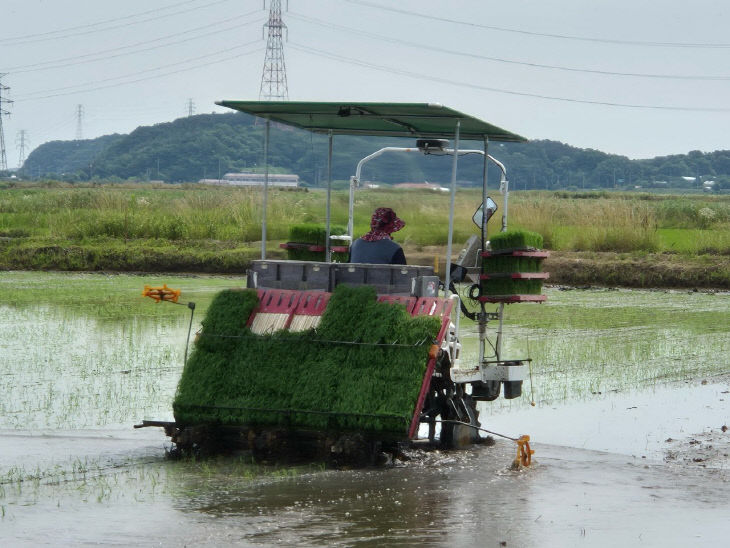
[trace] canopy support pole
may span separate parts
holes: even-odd
[[[348,234],[350,238],[350,245],[354,240],[354,200],[355,188],[358,183],[357,179],[353,176],[351,176],[350,181],[349,191],[348,214]]]
[[[483,164],[482,210],[481,237],[481,250],[485,252],[488,239],[488,231],[487,227],[488,223],[486,206],[488,195],[488,167],[489,163],[488,146],[488,138],[485,134],[483,138],[483,147],[484,151]],[[478,331],[479,337],[478,356],[479,364],[483,363],[485,359],[486,333],[488,318],[485,309],[485,303],[481,303],[481,311],[478,315]]]
[[[262,210],[261,253],[261,259],[266,260],[267,223],[267,212],[268,192],[269,174],[268,155],[270,132],[270,119],[267,118],[265,127],[264,150],[264,186]]]
[[[488,236],[487,226],[488,222],[487,223],[486,207],[488,195],[488,165],[489,161],[488,150],[488,137],[484,135],[483,145],[484,149],[483,168],[483,179],[482,198],[483,210],[481,232],[481,247],[482,251],[486,251],[486,244]]]
[[[460,132],[460,120],[456,120],[454,150],[451,179],[451,190],[449,214],[449,225],[447,247],[446,253],[445,280],[445,294],[448,298],[450,294],[451,275],[450,277],[454,217],[455,203],[456,185]]]
[[[503,232],[507,231],[508,206],[509,192],[509,182],[504,175],[501,181],[501,185],[503,194],[503,207],[502,224],[501,231]]]
[[[325,260],[327,263],[331,262],[330,233],[331,211],[331,198],[332,176],[333,139],[333,134],[332,130],[328,130],[328,166],[327,185],[326,208],[326,231],[325,254]]]

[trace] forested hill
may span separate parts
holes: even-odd
[[[160,180],[170,182],[188,182],[206,178],[216,178],[228,172],[260,168],[263,164],[263,124],[256,124],[253,118],[242,113],[196,115],[157,125],[140,127],[128,135],[110,135],[91,140],[50,142],[40,146],[31,153],[20,172],[21,176],[34,178],[45,177],[71,181],[100,180],[116,181],[133,180]],[[506,165],[512,189],[652,188],[656,187],[701,188],[704,181],[715,181],[714,190],[730,189],[730,151],[699,152],[642,160],[634,160],[589,149],[580,149],[556,141],[539,140],[524,144],[491,144],[490,153]],[[269,164],[274,170],[298,174],[305,184],[317,185],[327,176],[327,137],[273,124],[270,137]],[[427,157],[417,154],[394,153],[384,155],[365,166],[362,176],[363,180],[385,183],[429,181],[444,184],[450,180],[451,162],[442,157]],[[358,160],[383,146],[414,146],[413,140],[342,136],[336,136],[334,141],[333,178],[345,182],[353,174]],[[482,163],[480,157],[473,155],[460,159],[459,174],[461,184],[477,184],[481,179]],[[481,143],[463,142],[462,147],[481,148]],[[496,170],[489,177],[498,177]]]

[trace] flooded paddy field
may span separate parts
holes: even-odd
[[[722,431],[730,420],[730,295],[681,291],[548,290],[549,301],[542,305],[510,305],[506,311],[507,358],[532,357],[532,377],[519,400],[499,400],[480,408],[483,427],[509,435],[530,434],[536,454],[532,468],[510,471],[515,445],[507,440],[461,452],[412,452],[411,459],[385,468],[362,470],[327,470],[316,464],[298,467],[254,464],[247,456],[175,461],[166,458],[167,439],[159,429],[132,430],[143,419],[171,420],[171,402],[181,372],[190,315],[186,307],[141,298],[143,284],[167,285],[184,290],[181,301],[195,301],[194,332],[215,292],[244,283],[239,278],[0,272],[0,545],[238,545],[367,546],[371,545],[598,546],[689,546],[712,541],[723,546],[729,533],[730,434]],[[476,353],[474,329],[463,323],[465,358]]]

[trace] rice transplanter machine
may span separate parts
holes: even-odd
[[[418,379],[417,396],[400,432],[358,432],[372,447],[425,439],[446,448],[458,448],[480,441],[477,402],[521,396],[529,359],[504,359],[503,352],[504,304],[545,301],[541,282],[548,277],[541,265],[548,253],[539,249],[541,240],[530,240],[507,231],[509,185],[505,166],[488,153],[489,142],[525,142],[523,137],[439,104],[404,103],[221,101],[221,105],[265,119],[265,155],[267,164],[271,122],[327,135],[329,140],[324,241],[317,242],[288,242],[281,245],[287,249],[307,249],[321,254],[321,259],[304,261],[267,258],[266,212],[269,188],[267,167],[263,192],[261,259],[254,260],[247,274],[247,287],[257,291],[258,304],[245,321],[253,335],[316,330],[338,285],[375,287],[378,301],[403,305],[412,317],[429,316],[437,318],[440,326],[427,357],[423,377]],[[362,167],[384,154],[405,152],[448,157],[451,161],[448,233],[443,283],[432,266],[356,264],[332,261],[333,255],[346,253],[354,235],[355,196],[361,186]],[[385,147],[361,159],[350,181],[347,234],[331,234],[332,155],[334,135],[367,135],[415,138],[416,147]],[[467,154],[483,157],[481,204],[472,217],[480,232],[470,238],[456,260],[452,260],[456,185],[459,159]],[[214,424],[217,434],[255,450],[277,437],[260,424]],[[192,448],[210,439],[210,426],[177,422],[145,421],[139,426],[162,426],[180,448]],[[460,332],[460,314],[476,322],[478,330],[478,355],[475,363],[462,363]],[[500,232],[490,239],[486,230],[489,219],[499,208],[486,191],[490,164],[500,172],[499,189],[502,195]],[[336,425],[314,435],[325,452],[339,452],[353,433]],[[520,446],[522,464],[529,464],[530,451],[525,438],[515,439]],[[460,149],[461,140],[482,141],[483,149]],[[490,342],[486,333],[489,322],[497,322],[496,342]],[[382,390],[401,390],[399,386],[383,386]],[[327,409],[295,411],[327,413]],[[285,429],[298,432],[295,423]],[[453,137],[453,147],[444,139]]]

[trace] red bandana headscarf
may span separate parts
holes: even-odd
[[[371,220],[371,230],[361,237],[366,241],[378,241],[384,239],[391,239],[391,234],[405,227],[405,222],[398,218],[395,213],[391,208],[377,208],[373,214]]]

